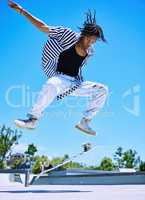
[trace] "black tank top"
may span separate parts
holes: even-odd
[[[73,45],[73,46],[66,50],[61,53],[58,60],[57,69],[58,72],[61,72],[67,75],[74,77],[78,75],[80,66],[81,66],[83,62],[86,57],[87,56],[81,57],[83,56],[78,55],[75,49],[75,45]]]

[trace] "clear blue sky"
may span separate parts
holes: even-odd
[[[27,144],[33,143],[38,147],[39,153],[51,156],[59,156],[67,153],[70,155],[77,153],[81,144],[85,142],[92,142],[98,146],[96,151],[76,160],[88,164],[98,164],[102,157],[107,156],[111,157],[117,147],[121,146],[126,150],[130,148],[135,149],[144,161],[145,159],[145,106],[144,102],[145,98],[145,61],[144,57],[145,53],[145,2],[142,0],[122,0],[124,1],[106,0],[72,0],[50,1],[46,0],[40,1],[32,0],[28,1],[18,0],[16,1],[33,14],[50,25],[61,25],[72,28],[73,30],[78,31],[77,27],[82,25],[84,18],[84,13],[89,9],[95,9],[97,21],[103,28],[105,36],[108,41],[107,45],[100,42],[95,44],[96,54],[89,61],[87,66],[84,70],[84,79],[103,83],[109,86],[110,94],[107,104],[104,108],[92,122],[92,126],[98,133],[97,137],[93,138],[83,134],[75,129],[74,126],[81,117],[81,112],[86,105],[86,101],[79,98],[68,97],[63,101],[55,102],[47,109],[36,130],[32,131],[24,130],[18,150],[24,151]],[[46,78],[41,68],[41,54],[43,45],[47,39],[48,36],[38,30],[22,16],[7,7],[7,1],[0,0],[0,22],[1,26],[0,49],[0,67],[1,71],[0,86],[0,104],[1,110],[0,119],[0,123],[8,126],[15,127],[13,123],[14,119],[23,118],[31,106],[34,98],[45,82]]]

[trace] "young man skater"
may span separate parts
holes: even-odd
[[[19,119],[15,120],[15,124],[19,127],[26,128],[35,128],[37,123],[43,112],[56,98],[61,99],[68,95],[90,97],[89,104],[86,110],[84,111],[82,119],[80,121],[75,127],[84,132],[91,135],[96,135],[96,132],[90,128],[89,124],[92,119],[96,114],[103,106],[106,100],[108,93],[108,89],[105,85],[88,81],[83,81],[81,73],[82,66],[86,63],[86,61],[92,52],[92,45],[98,40],[106,41],[101,27],[96,24],[95,13],[93,15],[89,10],[86,16],[86,19],[84,23],[82,28],[80,28],[80,33],[76,33],[69,28],[65,28],[61,26],[57,27],[52,27],[47,25],[32,15],[24,9],[19,5],[9,0],[9,6],[26,18],[41,31],[50,36],[45,45],[43,50],[42,61],[43,68],[48,78],[47,82],[43,87],[39,94],[36,102],[29,113],[27,119]]]

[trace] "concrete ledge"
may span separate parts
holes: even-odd
[[[24,183],[25,186],[34,185],[114,185],[141,184],[145,184],[145,172],[121,172],[115,171],[117,172],[107,171],[87,170],[73,169],[69,169],[61,171],[60,170],[51,172],[49,175],[45,175],[41,176],[38,180],[35,180],[36,176],[37,175],[30,174],[30,170],[16,170],[8,169],[6,170],[0,170],[1,176],[8,184],[9,180],[8,175],[13,174],[15,182]]]
[[[29,186],[30,172],[30,170],[26,169],[0,169],[0,172],[1,176],[0,174],[1,178],[3,176],[7,177],[10,175],[6,176],[4,175],[8,174],[12,174],[14,177],[14,182],[24,183],[25,187]],[[10,181],[9,182],[8,178],[5,178],[8,180],[5,182],[9,183]],[[20,174],[24,175],[22,176],[24,177],[20,177]]]
[[[101,172],[93,170],[90,170],[90,174],[88,169],[85,173],[78,171],[78,175],[76,170],[74,175],[72,171],[62,171],[54,172],[48,175],[41,176],[40,178],[35,181],[36,176],[35,175],[30,183],[30,184],[37,185],[111,185],[138,184],[145,184],[145,172],[133,172],[129,173],[121,172]]]

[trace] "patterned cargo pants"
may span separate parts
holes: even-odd
[[[38,119],[40,118],[44,110],[56,99],[58,95],[64,94],[64,92],[69,90],[69,89],[74,87],[75,88],[76,83],[76,79],[72,77],[65,75],[59,74],[47,80],[39,94],[35,104],[33,106],[31,110],[28,115],[32,115],[34,117]],[[72,90],[71,94],[68,95],[75,96],[86,97],[90,97],[88,105],[86,109],[83,113],[83,117],[87,118],[88,119],[92,119],[96,114],[96,113],[100,111],[104,104],[108,95],[108,87],[102,84],[88,81],[82,81],[77,89]]]

